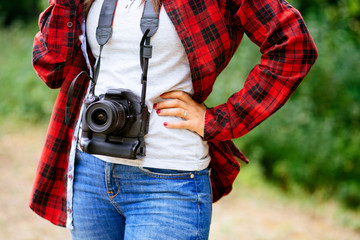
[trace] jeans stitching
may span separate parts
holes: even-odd
[[[123,216],[124,218],[125,216],[123,212],[120,208],[120,207],[113,198],[109,197],[111,198],[109,198],[111,203],[117,211],[117,212]]]
[[[177,176],[176,174],[172,175],[160,174],[149,172],[148,172],[141,168],[138,168],[142,173],[146,175],[154,178],[163,179],[175,180],[184,179],[191,179],[191,174],[194,174],[192,173],[180,174]]]
[[[111,196],[108,197],[113,198],[119,194],[120,190],[119,182],[118,182],[115,169],[116,168],[115,164],[112,171],[113,171],[113,177],[116,183],[117,191],[115,195]]]
[[[110,202],[117,211],[117,212],[123,216],[125,216],[124,214],[118,205],[115,201],[114,198],[119,192],[119,190],[120,190],[118,181],[116,181],[117,189],[118,189],[117,193],[113,196],[110,196],[110,193],[108,183],[108,178],[111,178],[111,173],[109,177],[106,171],[105,176],[106,186],[108,194],[108,195]],[[115,175],[115,170],[114,173]]]
[[[200,226],[200,214],[201,210],[200,206],[199,193],[196,177],[195,176],[194,181],[195,186],[197,201],[198,212],[197,215],[197,227],[196,240],[200,239],[199,238]]]

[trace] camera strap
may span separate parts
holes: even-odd
[[[96,39],[98,43],[100,46],[99,56],[94,66],[94,77],[92,80],[92,82],[90,90],[90,95],[94,96],[94,89],[97,82],[98,77],[100,69],[101,57],[103,47],[108,41],[111,37],[112,36],[113,24],[114,17],[117,4],[118,0],[104,0],[101,10],[98,23],[98,26],[96,30]]]
[[[141,79],[142,79],[141,83],[146,85],[148,65],[148,59],[151,58],[152,52],[152,47],[150,44],[150,37],[154,35],[158,28],[159,24],[159,15],[155,13],[152,3],[152,0],[146,0],[144,6],[142,17],[140,23],[140,27],[143,33],[142,39],[140,43],[140,62],[143,73]],[[94,89],[97,82],[98,77],[100,69],[101,57],[103,47],[108,41],[112,35],[114,15],[116,10],[117,0],[104,0],[101,10],[99,18],[98,26],[96,32],[96,37],[97,41],[100,46],[100,52],[94,67],[94,77],[92,80],[92,85],[90,90],[90,94],[94,95]],[[142,100],[145,96],[146,90],[146,86],[145,87],[145,93],[144,91],[144,87],[143,85],[142,96]]]
[[[99,56],[96,61],[94,67],[94,75],[92,79],[84,70],[76,76],[70,85],[66,104],[65,117],[65,122],[68,126],[70,122],[70,118],[71,98],[73,94],[73,88],[79,76],[85,73],[91,79],[91,84],[89,92],[89,97],[95,97],[94,92],[100,70],[101,56],[103,47],[108,41],[111,38],[113,29],[113,22],[118,0],[104,0],[99,17],[98,26],[96,30],[96,37],[97,41],[100,46]],[[142,85],[141,101],[141,105],[144,110],[145,104],[147,80],[147,76],[149,59],[152,57],[152,47],[150,44],[150,39],[156,32],[159,26],[159,21],[160,5],[157,14],[154,10],[152,0],[146,0],[144,6],[142,17],[140,23],[140,27],[143,34],[140,44],[140,63],[142,71],[141,81]]]
[[[142,39],[140,43],[140,64],[143,72],[141,79],[142,87],[141,102],[141,106],[144,107],[145,105],[146,92],[147,80],[147,76],[149,60],[152,56],[152,45],[150,45],[150,39],[156,32],[159,26],[160,5],[156,14],[153,7],[152,0],[146,0],[144,8],[142,17],[140,23],[140,27],[143,33]]]

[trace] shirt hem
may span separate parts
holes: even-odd
[[[204,158],[196,160],[186,161],[178,159],[155,159],[151,158],[131,160],[127,159],[116,158],[102,155],[93,155],[106,162],[110,162],[116,164],[120,164],[137,167],[145,167],[163,169],[175,170],[184,171],[199,171],[203,170],[209,166],[210,160],[210,156],[208,155]]]

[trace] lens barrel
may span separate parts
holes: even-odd
[[[105,134],[117,132],[120,132],[123,127],[125,126],[126,122],[126,110],[123,105],[119,103],[114,101],[104,100],[100,100],[89,105],[86,111],[85,119],[89,127],[93,132],[98,133]]]

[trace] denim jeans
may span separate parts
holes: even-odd
[[[208,169],[196,172],[181,171],[145,168],[141,168],[105,162],[91,155],[78,151],[76,159],[74,185],[73,212],[74,230],[70,230],[73,240],[82,239],[99,239],[154,240],[195,240],[208,239],[211,218],[212,204],[211,186]]]

